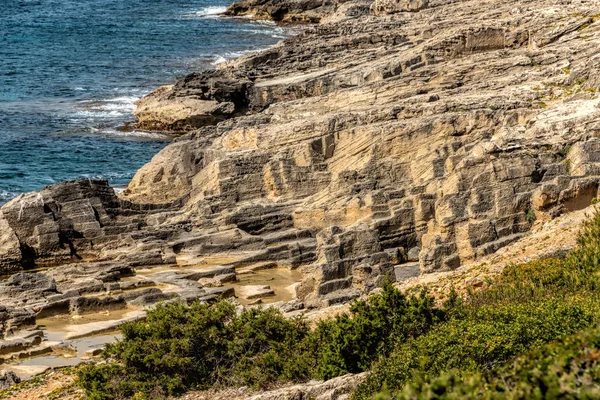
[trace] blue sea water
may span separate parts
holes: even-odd
[[[113,184],[125,184],[132,178],[135,171],[167,144],[169,139],[163,135],[140,132],[128,132],[119,128],[133,119],[134,101],[159,86],[168,83],[189,72],[213,67],[219,61],[274,44],[286,34],[283,28],[268,23],[218,17],[216,13],[224,11],[230,0],[0,0],[0,203],[26,191],[36,190],[59,181],[85,177],[105,177]]]

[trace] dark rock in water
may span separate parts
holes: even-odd
[[[227,10],[224,15],[235,16],[241,16],[250,15],[257,19],[264,19],[282,22],[317,23],[324,17],[331,13],[334,9],[334,3],[328,0],[243,0],[233,3]]]
[[[5,370],[1,370],[0,373],[0,390],[6,390],[15,385],[21,382],[21,380],[14,372]]]

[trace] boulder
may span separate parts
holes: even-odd
[[[17,384],[21,382],[21,380],[14,372],[5,370],[0,370],[0,390],[6,390]]]

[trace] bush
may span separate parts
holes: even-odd
[[[420,337],[403,344],[399,344],[389,357],[383,358],[377,363],[373,373],[354,395],[354,399],[366,399],[385,388],[396,398],[406,385],[413,398],[438,398],[443,392],[447,399],[461,398],[472,389],[482,384],[482,376],[498,368],[515,357],[557,339],[568,341],[577,331],[597,325],[600,306],[600,295],[597,290],[600,286],[600,214],[596,213],[584,226],[578,237],[578,245],[574,251],[562,259],[548,259],[507,267],[489,288],[469,295],[467,299],[452,314],[453,318]],[[486,391],[484,398],[496,398]],[[449,370],[454,370],[452,374],[443,374]],[[536,396],[531,385],[531,396]]]
[[[535,400],[559,398],[564,399],[600,399],[600,389],[597,384],[600,379],[600,329],[594,328],[542,347],[516,359],[504,366],[484,374],[478,373],[466,375],[454,370],[444,374],[428,382],[419,378],[409,385],[396,397],[401,400],[423,400],[480,399]]]
[[[381,294],[372,296],[368,301],[357,302],[352,305],[350,315],[344,314],[320,323],[311,337],[317,363],[315,378],[328,379],[348,373],[357,373],[367,370],[377,358],[388,354],[396,343],[403,342],[409,338],[419,336],[427,332],[435,325],[445,318],[445,310],[434,308],[434,299],[425,292],[421,292],[419,296],[406,297],[387,282]]]
[[[401,345],[388,357],[380,360],[373,373],[354,395],[358,399],[367,399],[382,389],[384,385],[392,391],[402,389],[405,384],[410,383],[417,378],[424,380],[433,379],[445,371],[452,369],[470,373],[489,370],[534,347],[559,338],[563,338],[595,323],[600,309],[597,295],[593,300],[589,298],[554,299],[521,303],[481,307],[467,314],[440,325],[426,334]]]
[[[238,316],[233,305],[225,300],[212,305],[194,303],[190,307],[179,303],[161,305],[149,312],[146,321],[126,324],[122,328],[123,340],[108,346],[104,354],[112,361],[107,364],[91,365],[81,371],[79,381],[89,397],[94,399],[129,398],[139,393],[159,397],[176,394],[193,387],[206,388],[216,384],[223,385],[249,385],[257,387],[279,380],[304,380],[309,374],[309,367],[299,363],[293,352],[297,343],[302,342],[309,331],[305,322],[298,319],[287,319],[274,309],[261,310],[253,309],[247,310]]]
[[[128,398],[136,395],[159,398],[180,393],[190,388],[207,388],[211,386],[238,386],[247,385],[257,388],[264,388],[276,382],[303,381],[316,377],[326,379],[350,372],[363,372],[382,354],[388,354],[394,344],[423,334],[444,318],[444,310],[434,308],[434,300],[424,292],[408,299],[388,283],[380,293],[367,300],[353,303],[350,313],[322,322],[311,333],[304,319],[287,319],[274,309],[248,309],[237,316],[234,305],[224,300],[211,305],[198,303],[188,306],[178,303],[162,305],[149,312],[146,321],[130,323],[122,326],[123,340],[107,347],[105,357],[110,361],[105,364],[87,366],[79,373],[79,383],[93,399]]]

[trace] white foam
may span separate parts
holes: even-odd
[[[127,131],[119,130],[112,128],[105,128],[101,129],[94,129],[95,133],[111,136],[125,137],[145,139],[167,139],[170,137],[165,134],[153,132],[139,131]]]
[[[16,192],[12,192],[4,190],[0,190],[0,204],[4,204],[10,200],[16,197],[19,194]]]
[[[140,98],[136,96],[122,96],[114,98],[99,100],[86,100],[81,102],[84,110],[77,111],[76,115],[82,117],[117,117],[130,114],[134,111],[136,107],[134,103]]]
[[[210,63],[214,66],[216,66],[230,60],[238,58],[244,55],[259,51],[262,49],[253,49],[251,50],[246,50],[229,52],[225,53],[222,55],[216,55],[214,61]]]
[[[209,6],[197,11],[193,12],[184,16],[189,17],[215,17],[220,15],[224,13],[227,9],[227,7],[217,6]]]
[[[223,63],[227,61],[228,60],[224,57],[219,55],[211,64],[215,66],[216,66]]]

